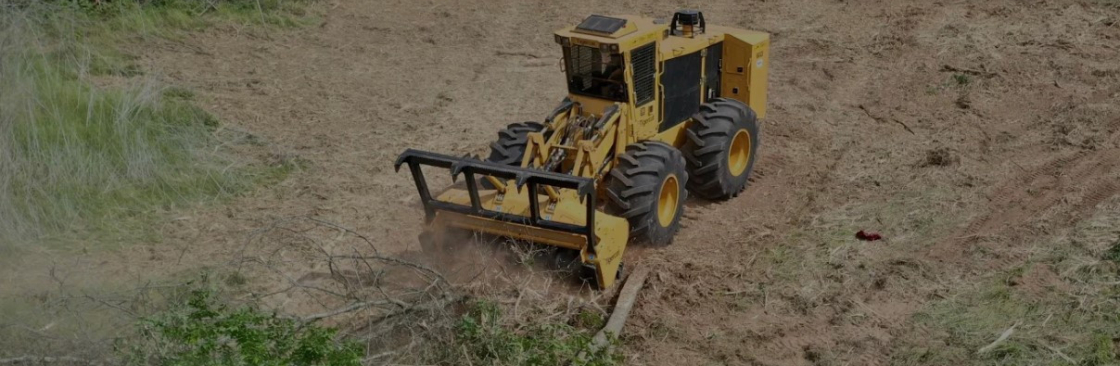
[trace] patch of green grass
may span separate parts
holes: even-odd
[[[892,364],[901,365],[1120,365],[1120,354],[1117,349],[1120,338],[1120,285],[1116,280],[1120,249],[1116,242],[1115,229],[1120,223],[1120,199],[1100,206],[1095,216],[1076,225],[1063,235],[1022,246],[1032,248],[1029,260],[1022,264],[990,275],[982,280],[961,286],[941,300],[930,303],[911,319],[912,328],[925,330],[901,336],[893,347],[896,351]],[[1008,338],[983,352],[978,352],[998,339],[1002,333],[1015,324],[1015,329]]]
[[[192,90],[185,88],[172,86],[167,88],[163,91],[163,95],[165,98],[176,99],[186,101],[190,101],[195,98],[195,94]]]
[[[965,86],[971,83],[971,79],[969,75],[965,74],[955,74],[953,75],[952,76],[952,80],[959,86]]]
[[[22,20],[8,19],[1,42],[0,79],[4,80],[0,103],[0,163],[5,173],[0,180],[0,231],[5,243],[68,231],[77,221],[87,225],[112,224],[122,218],[136,215],[154,208],[169,206],[186,198],[221,195],[239,189],[242,183],[232,174],[224,173],[216,160],[204,157],[203,148],[212,143],[213,116],[185,102],[161,98],[159,87],[150,82],[141,82],[124,89],[97,88],[80,74],[81,67],[89,64],[78,61],[68,64],[52,59],[27,41],[39,39],[33,25],[9,23]]]
[[[251,307],[233,308],[215,299],[214,292],[207,288],[193,288],[183,301],[172,308],[140,321],[138,334],[119,342],[118,349],[122,354],[124,363],[130,365],[201,366],[252,366],[281,365],[304,366],[324,365],[337,366],[360,365],[364,350],[360,344],[352,341],[337,341],[335,330],[311,324],[305,324]]]
[[[579,312],[576,316],[575,322],[577,327],[589,330],[596,331],[602,328],[607,321],[601,313],[584,309]]]
[[[497,305],[483,300],[469,305],[467,312],[462,316],[454,328],[455,337],[453,346],[449,347],[445,358],[456,360],[455,364],[494,365],[554,365],[569,364],[577,360],[577,355],[588,348],[594,331],[581,329],[560,323],[533,324],[513,331],[502,323],[502,315]],[[609,347],[598,352],[588,354],[585,363],[577,363],[583,365],[614,365],[622,363],[621,355],[612,349],[616,347]]]
[[[131,58],[115,46],[138,34],[161,34],[227,20],[287,25],[279,20],[295,16],[296,1],[279,1],[235,1],[200,2],[169,0],[92,2],[76,0],[56,3],[6,4],[0,18],[0,163],[0,237],[0,250],[31,243],[67,241],[80,237],[87,242],[125,242],[136,239],[157,239],[151,215],[187,204],[230,197],[260,183],[278,180],[297,166],[289,158],[268,166],[244,164],[217,149],[223,138],[217,134],[218,119],[192,104],[196,95],[188,89],[164,86],[141,74]],[[94,79],[103,75],[127,77],[122,86],[98,86]]]
[[[1037,364],[1068,365],[1066,358],[1077,360],[1080,365],[1114,365],[1120,363],[1113,346],[1113,340],[1120,335],[1120,321],[1114,313],[1101,308],[1080,308],[1076,300],[1055,293],[1045,297],[1023,295],[1000,279],[985,284],[969,292],[931,306],[914,317],[914,322],[927,329],[935,329],[938,333],[934,339],[909,339],[904,347],[898,347],[893,364],[904,365],[952,364],[961,365],[1014,365]],[[996,340],[1003,332],[1012,326],[1016,327],[1009,338],[984,352],[979,351]],[[1118,305],[1112,300],[1105,300],[1120,295],[1120,291],[1112,289],[1093,300],[1106,301],[1112,306]]]
[[[1110,261],[1120,266],[1120,238],[1115,243],[1111,244],[1104,254],[1103,259]]]
[[[95,26],[85,28],[90,42],[111,48],[111,43],[138,37],[176,38],[182,36],[184,31],[193,31],[224,25],[250,26],[261,29],[292,28],[312,24],[318,21],[317,17],[307,12],[307,4],[314,0],[233,0],[199,1],[188,0],[102,1],[95,5],[83,5],[89,0],[69,0],[70,7],[78,9],[95,21]]]
[[[1085,366],[1112,365],[1120,364],[1120,358],[1117,353],[1116,346],[1117,339],[1115,335],[1099,334],[1094,335],[1090,345],[1088,357],[1084,358],[1080,363]]]
[[[88,60],[87,72],[93,75],[109,75],[129,77],[141,75],[143,70],[134,62],[136,57],[120,47],[148,38],[178,38],[195,31],[217,26],[240,26],[239,31],[255,32],[297,27],[317,23],[318,17],[306,9],[313,0],[226,0],[205,1],[183,0],[134,0],[112,1],[63,0],[46,3],[31,1],[0,6],[4,10],[12,14],[29,15],[42,25],[43,39],[51,41],[53,61],[64,63],[79,54]]]
[[[57,2],[61,7],[95,17],[108,29],[127,32],[133,34],[150,34],[185,29],[201,29],[220,24],[239,24],[270,25],[288,27],[302,25],[314,19],[307,17],[308,13],[305,5],[313,0],[226,0],[204,1],[180,0],[132,0],[114,1],[65,0]]]

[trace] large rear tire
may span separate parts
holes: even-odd
[[[692,178],[688,183],[688,190],[701,197],[712,200],[725,200],[736,196],[745,189],[757,158],[757,150],[760,142],[759,128],[755,112],[742,102],[733,99],[717,98],[701,106],[700,111],[693,116],[693,122],[689,127],[687,132],[688,140],[682,150],[688,163],[688,171]]]
[[[639,242],[645,242],[656,245],[668,245],[679,229],[687,193],[686,186],[689,180],[685,161],[681,152],[672,146],[660,142],[648,141],[630,145],[626,149],[626,153],[618,159],[618,165],[612,169],[607,187],[607,212],[627,219],[630,226],[630,237]]]

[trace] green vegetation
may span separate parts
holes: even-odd
[[[115,342],[115,364],[136,366],[152,365],[171,366],[256,366],[287,365],[300,366],[327,365],[336,366],[359,365],[366,350],[361,343],[340,338],[335,330],[312,323],[304,323],[250,306],[232,306],[219,289],[224,287],[218,277],[203,275],[202,279],[151,293],[146,308],[159,310],[137,322],[137,332]],[[407,363],[461,365],[574,365],[603,366],[624,364],[617,340],[612,340],[611,347],[579,356],[581,352],[588,350],[592,337],[603,322],[601,315],[584,312],[573,314],[570,320],[538,322],[531,318],[525,323],[515,324],[503,315],[497,304],[483,300],[466,303],[462,315],[433,321],[430,326],[448,330],[447,336],[424,346],[429,352],[401,360]]]
[[[1103,259],[1107,260],[1115,264],[1120,265],[1120,239],[1112,244],[1104,254]]]
[[[909,347],[896,356],[896,364],[915,364],[1016,365],[1026,364],[1081,365],[1115,365],[1120,363],[1113,342],[1120,334],[1120,317],[1113,310],[1120,292],[1115,286],[1091,296],[1093,308],[1081,308],[1077,298],[1064,297],[1054,292],[1041,297],[1023,294],[1001,280],[952,299],[936,304],[914,318],[918,324],[945,332],[941,339],[915,347]],[[1010,337],[983,352],[979,351],[996,341],[1002,332],[1015,325]],[[1036,363],[1043,360],[1047,363]]]
[[[166,35],[179,30],[195,30],[222,24],[259,24],[283,26],[296,26],[308,21],[305,4],[311,0],[225,0],[203,1],[181,0],[125,0],[121,1],[89,0],[61,0],[55,2],[56,9],[89,17],[97,23],[94,27],[84,29],[103,32],[108,31],[124,36],[142,34],[153,34]],[[33,1],[26,1],[21,7],[35,6]]]
[[[359,365],[364,349],[360,344],[350,341],[336,341],[334,330],[310,324],[304,324],[250,307],[234,309],[215,301],[213,291],[206,289],[194,289],[189,292],[186,303],[141,321],[138,336],[122,343],[119,347],[128,365],[199,366],[304,366],[323,365],[338,366]]]
[[[965,74],[955,74],[951,77],[955,83],[960,86],[964,86],[970,84],[971,82],[969,75]]]
[[[1023,265],[989,276],[986,281],[966,285],[929,305],[911,319],[916,328],[929,331],[904,335],[899,343],[893,364],[904,365],[952,364],[957,365],[1120,365],[1120,313],[1115,312],[1120,305],[1120,282],[1115,281],[1120,272],[1120,241],[1115,230],[1120,224],[1120,200],[1103,206],[1094,217],[1080,223],[1067,234],[1052,241],[1031,246],[1030,259]],[[1001,335],[1014,326],[1009,336],[997,342]]]
[[[451,353],[446,358],[456,360],[456,364],[493,365],[561,365],[577,360],[577,355],[582,351],[588,349],[594,331],[556,323],[535,323],[514,331],[502,325],[502,315],[498,307],[492,303],[481,301],[470,305],[468,309],[455,326],[455,344],[446,351]],[[608,348],[595,353],[587,354],[584,365],[613,365],[622,363],[622,355]],[[581,320],[592,320],[588,316],[580,315]]]
[[[284,25],[291,24],[296,8],[283,1],[228,1],[202,2],[167,0],[98,2],[77,0],[54,3],[32,2],[0,5],[0,167],[0,249],[73,237],[103,235],[115,238],[149,235],[136,221],[153,213],[191,202],[229,197],[262,181],[284,175],[291,165],[267,168],[249,167],[222,154],[217,118],[192,105],[193,93],[186,89],[165,87],[140,73],[139,68],[116,46],[138,35],[168,35],[177,30],[205,25],[212,22],[244,20]]]

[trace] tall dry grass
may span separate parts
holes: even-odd
[[[4,7],[0,12],[0,249],[59,239],[82,237],[94,233],[117,233],[147,213],[191,200],[224,196],[244,185],[236,170],[225,169],[226,162],[207,148],[216,144],[212,132],[216,119],[191,105],[188,100],[170,95],[152,76],[122,78],[124,87],[97,87],[95,80],[113,78],[96,74],[119,68],[104,66],[113,61],[112,50],[99,49],[90,39],[97,25],[79,13],[48,5],[18,8]]]

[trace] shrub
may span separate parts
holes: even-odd
[[[342,366],[359,365],[364,351],[360,344],[350,341],[335,341],[336,331],[311,324],[304,324],[250,307],[232,309],[215,301],[212,290],[196,289],[191,291],[185,304],[140,321],[139,335],[120,345],[128,365],[199,366],[312,366],[319,365]]]

